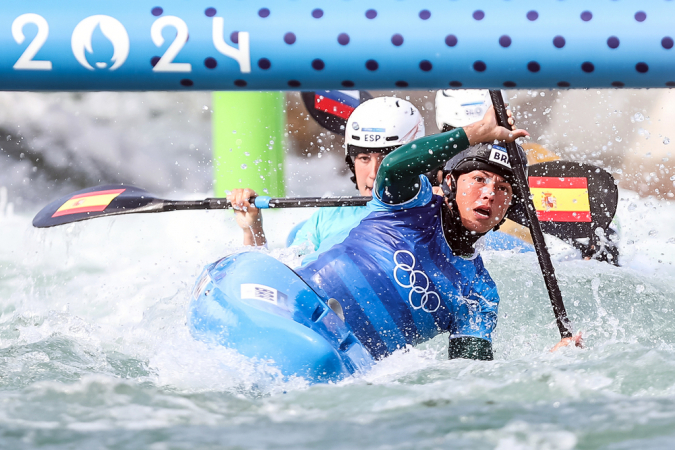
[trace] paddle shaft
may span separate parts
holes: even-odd
[[[514,190],[517,196],[525,201],[525,208],[529,223],[529,228],[552,306],[561,338],[572,337],[572,325],[567,314],[551,260],[534,206],[531,199],[528,180],[525,171],[526,164],[517,148],[515,142],[506,144],[510,163],[514,172],[515,182]],[[498,125],[511,129],[508,123],[508,116],[502,95],[500,90],[490,90],[490,95],[495,109]]]
[[[273,198],[265,196],[251,197],[256,208],[263,209],[289,208],[304,207],[329,207],[352,206],[364,206],[373,198],[369,197],[329,197],[325,198],[317,197],[287,198]],[[231,209],[233,205],[225,198],[208,198],[203,200],[185,201],[163,200],[161,207],[161,211],[191,210],[216,209]]]

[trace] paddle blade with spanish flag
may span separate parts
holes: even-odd
[[[533,202],[537,212],[537,216],[540,221],[565,222],[591,222],[591,215],[588,190],[588,180],[584,177],[529,177],[529,186]]]
[[[596,166],[575,162],[557,160],[528,166],[528,177],[531,196],[543,232],[555,236],[568,238],[586,238],[594,235],[598,227],[606,229],[614,217],[618,203],[618,190],[611,174]],[[527,226],[526,216],[508,216],[523,226]]]
[[[161,210],[163,201],[155,198],[144,190],[130,186],[118,185],[105,185],[85,189],[65,196],[49,204],[36,215],[33,221],[33,226],[42,228],[55,226],[96,217],[128,213],[132,211],[139,212],[152,212]]]

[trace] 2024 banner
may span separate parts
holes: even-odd
[[[467,0],[388,1],[372,0],[368,2],[304,0],[193,1],[167,0],[72,1],[62,2],[38,0],[28,2],[4,2],[0,17],[0,90],[253,90],[505,88],[675,87],[672,26],[675,16],[675,3],[661,1],[588,3],[527,0],[483,3]]]

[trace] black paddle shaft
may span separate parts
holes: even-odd
[[[309,197],[287,198],[273,198],[256,196],[248,199],[253,203],[258,207],[263,209],[286,208],[309,207],[332,207],[355,206],[365,206],[373,197],[346,196],[344,197]],[[226,198],[208,198],[203,200],[185,201],[164,200],[160,208],[152,212],[185,210],[220,209],[230,209],[233,207]]]
[[[527,161],[523,161],[515,142],[506,144],[509,161],[515,176],[515,192],[519,199],[525,202],[526,210],[530,231],[536,251],[541,269],[556,319],[561,338],[567,338],[572,337],[572,325],[567,314],[551,260],[534,206],[531,199],[528,180],[525,171]],[[510,130],[507,112],[500,90],[489,90],[496,114],[498,124]]]

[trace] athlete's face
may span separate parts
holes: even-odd
[[[500,223],[507,211],[512,199],[512,189],[510,184],[502,177],[491,172],[480,170],[476,170],[459,176],[457,182],[457,190],[456,201],[463,226],[470,231],[474,231],[478,233],[484,233],[490,230]]]
[[[356,178],[357,186],[361,196],[373,196],[373,187],[378,170],[385,155],[382,153],[359,153],[354,159],[355,176]]]

